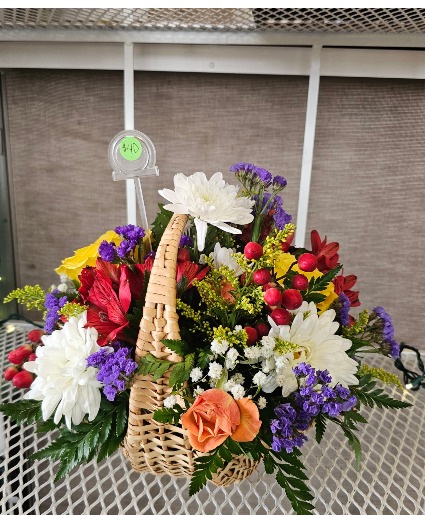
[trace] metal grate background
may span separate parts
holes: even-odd
[[[250,478],[228,488],[209,487],[194,497],[188,498],[188,480],[148,474],[139,475],[133,472],[120,453],[98,464],[89,464],[79,468],[66,479],[54,484],[53,479],[56,467],[45,461],[33,463],[25,458],[49,442],[47,435],[34,434],[31,428],[15,427],[3,419],[5,441],[2,446],[0,485],[0,512],[5,515],[53,514],[94,515],[158,515],[213,514],[231,515],[235,513],[261,515],[292,513],[288,501],[272,477],[266,475],[261,466]],[[363,466],[360,474],[353,468],[353,457],[339,430],[328,429],[321,447],[312,440],[304,445],[304,462],[307,466],[311,486],[316,496],[316,513],[338,515],[396,515],[416,515],[425,511],[425,477],[423,473],[425,466],[425,394],[423,390],[414,394],[406,391],[402,396],[415,405],[404,411],[376,410],[369,415],[370,424],[360,434],[364,455]],[[7,326],[0,329],[0,362],[4,363],[7,352],[25,342],[25,329]],[[2,403],[20,395],[3,382],[2,387]],[[379,358],[371,362],[379,366]]]
[[[359,8],[308,9],[276,8],[233,8],[223,9],[201,8],[190,9],[184,8],[177,9],[89,8],[85,9],[71,8],[62,9],[36,8],[2,8],[0,12],[0,28],[25,28],[42,29],[61,28],[157,30],[220,31],[269,31],[337,33],[393,33],[406,34],[425,32],[425,9],[410,8],[406,9],[392,8],[367,9]]]

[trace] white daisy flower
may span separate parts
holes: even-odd
[[[351,347],[351,341],[335,334],[340,325],[334,320],[336,314],[334,310],[327,310],[318,317],[316,306],[310,302],[307,315],[301,312],[296,315],[291,326],[278,326],[269,318],[272,328],[268,334],[283,344],[288,346],[288,351],[283,354],[276,348],[276,365],[284,365],[277,368],[276,372],[270,375],[267,384],[263,384],[263,391],[270,393],[279,386],[282,386],[282,394],[284,398],[299,387],[293,371],[294,367],[303,362],[307,363],[317,370],[327,370],[332,378],[331,387],[338,383],[345,387],[358,384],[358,380],[355,376],[359,364],[347,355],[346,351]],[[278,359],[283,355],[283,360]]]
[[[237,263],[233,256],[236,253],[233,249],[222,247],[218,241],[214,248],[214,252],[209,255],[213,260],[213,264],[215,268],[219,268],[224,265],[235,272],[235,276],[241,276],[244,272],[243,268]]]
[[[61,330],[56,330],[50,335],[43,335],[42,340],[44,345],[37,347],[35,361],[25,363],[24,368],[37,376],[24,398],[42,401],[42,410],[43,420],[47,420],[55,412],[54,421],[57,425],[64,415],[67,427],[71,430],[71,424],[79,425],[87,413],[89,422],[95,419],[99,409],[101,398],[100,390],[104,385],[96,379],[98,368],[86,366],[86,358],[101,349],[97,344],[98,333],[96,329],[84,327],[87,321],[86,311],[78,317],[72,317],[66,322]]]
[[[252,208],[254,201],[246,197],[238,197],[239,188],[225,183],[222,173],[216,173],[208,180],[205,174],[199,171],[188,177],[180,173],[174,176],[174,191],[169,189],[159,190],[159,194],[171,203],[164,206],[164,208],[178,214],[187,214],[194,217],[194,221],[197,233],[198,251],[204,250],[208,223],[224,231],[238,235],[242,231],[228,224],[244,225],[253,221]]]

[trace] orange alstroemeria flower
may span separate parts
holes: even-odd
[[[245,398],[237,401],[228,393],[220,389],[211,389],[199,395],[188,411],[181,416],[181,423],[188,432],[189,441],[193,448],[202,452],[208,452],[219,446],[230,436],[236,441],[243,442],[252,441],[258,433],[261,425],[258,409],[252,400]]]

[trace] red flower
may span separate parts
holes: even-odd
[[[342,275],[335,277],[333,281],[334,286],[334,290],[337,295],[344,293],[350,301],[351,307],[355,307],[360,306],[360,302],[358,297],[359,293],[358,291],[352,291],[351,289],[355,284],[357,280],[356,276],[351,274],[345,277]]]
[[[177,292],[179,297],[188,289],[192,286],[192,284],[195,279],[199,281],[203,279],[208,272],[209,271],[209,267],[202,268],[202,266],[190,261],[184,261],[177,264],[177,273],[176,277],[177,285]]]
[[[323,273],[326,273],[338,266],[339,255],[338,254],[339,247],[339,243],[335,242],[327,243],[327,236],[322,242],[317,230],[313,230],[311,233],[311,237],[312,253],[317,257],[318,263],[318,270]]]

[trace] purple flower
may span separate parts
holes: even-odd
[[[274,213],[273,217],[275,224],[276,228],[279,230],[283,230],[287,224],[291,222],[292,218],[292,216],[285,211],[282,207],[278,206],[277,206]]]
[[[105,240],[100,244],[98,251],[98,252],[100,256],[104,261],[111,262],[114,260],[115,254],[115,243],[112,242],[110,243]]]
[[[145,236],[145,232],[143,228],[136,226],[132,224],[129,224],[125,226],[119,226],[115,228],[115,232],[119,235],[126,239],[131,241],[138,242]]]
[[[308,364],[304,362],[296,366],[293,370],[294,373],[297,377],[304,376],[308,375],[313,369],[312,369],[311,365]]]
[[[254,167],[253,174],[257,177],[262,181],[265,187],[269,186],[270,185],[272,180],[272,176],[270,172],[264,169],[265,168]]]
[[[273,179],[273,187],[276,189],[282,189],[286,187],[287,183],[286,179],[282,176],[275,176]]]
[[[179,247],[186,247],[184,246],[192,247],[193,245],[193,239],[188,236],[184,234],[181,237],[179,244]]]
[[[349,325],[349,312],[351,304],[350,301],[347,296],[343,291],[339,296],[339,317],[341,325],[348,327]]]
[[[92,366],[98,368],[97,379],[104,384],[103,392],[108,400],[113,401],[117,393],[125,390],[129,382],[129,378],[138,367],[137,363],[129,357],[130,349],[124,346],[119,346],[119,342],[115,342],[114,347],[103,348],[99,351],[93,354],[86,359],[87,367]]]
[[[394,328],[391,316],[389,315],[383,307],[378,306],[373,309],[373,313],[375,314],[379,321],[378,323],[382,334],[383,341],[380,341],[379,344],[384,355],[390,355],[393,359],[397,359],[400,354],[400,347],[394,338]]]
[[[131,241],[127,240],[123,240],[117,249],[117,253],[120,258],[124,259],[135,247],[136,246],[136,242]]]
[[[51,292],[47,292],[45,299],[44,306],[47,310],[44,328],[45,332],[49,334],[52,333],[55,328],[56,324],[60,318],[59,311],[68,301],[67,296],[61,295],[60,291],[56,289]]]
[[[248,173],[252,173],[256,167],[252,164],[245,162],[238,162],[240,163],[236,163],[230,167],[230,171],[235,173],[242,172]]]
[[[307,442],[307,437],[303,434],[299,432],[307,429],[311,421],[311,416],[307,413],[303,411],[297,411],[288,403],[282,404],[275,408],[275,414],[277,418],[272,420],[270,426],[273,434],[272,449],[277,452],[281,452],[284,448],[287,453],[293,452],[294,447],[301,447],[306,440]]]

